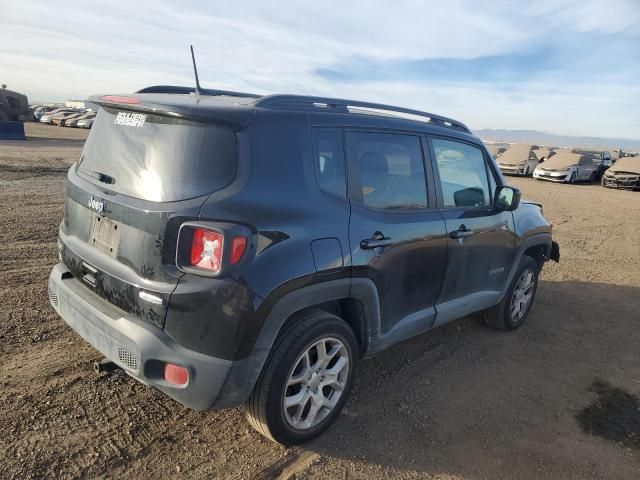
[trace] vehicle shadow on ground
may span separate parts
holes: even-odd
[[[640,287],[569,281],[556,282],[542,280],[535,303],[525,326],[514,332],[501,332],[486,328],[477,317],[460,320],[404,343],[362,364],[351,400],[342,416],[324,435],[305,445],[306,449],[319,453],[329,464],[360,463],[397,471],[468,476],[509,477],[508,472],[535,477],[546,471],[556,477],[578,477],[597,473],[621,478],[640,466],[640,449],[621,459],[622,448],[610,439],[619,437],[589,431],[584,416],[598,411],[598,386],[603,382],[621,390],[624,405],[635,405],[633,398],[640,397],[640,367],[637,355],[640,336],[637,324],[640,307]],[[625,411],[612,427],[638,429],[637,413]],[[623,431],[633,445],[640,431]],[[501,470],[515,463],[518,469]],[[607,415],[615,417],[616,412],[609,409]],[[606,429],[595,419],[592,423]]]

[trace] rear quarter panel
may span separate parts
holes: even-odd
[[[238,133],[238,148],[239,154],[237,182],[239,191],[226,198],[218,198],[214,195],[205,203],[200,218],[248,224],[255,232],[252,241],[255,253],[237,273],[237,280],[246,285],[259,296],[273,304],[283,295],[295,288],[323,281],[332,278],[349,276],[346,269],[350,264],[348,241],[349,203],[345,200],[322,192],[316,184],[311,133],[306,113],[258,110],[254,120],[246,130]],[[337,239],[341,247],[334,260],[326,260],[325,265],[338,266],[327,271],[316,271],[311,245],[314,240],[326,238]]]

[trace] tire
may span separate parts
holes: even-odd
[[[589,181],[590,183],[594,183],[596,181],[597,177],[598,176],[596,171],[593,171],[591,175],[590,176]]]
[[[573,185],[574,184],[576,183],[576,175],[573,171],[568,181],[568,183]]]
[[[535,299],[535,295],[537,291],[539,272],[540,268],[536,260],[531,257],[524,255],[521,260],[515,275],[504,297],[500,303],[489,309],[483,312],[483,320],[487,325],[496,329],[507,331],[514,330],[520,327],[526,320]],[[512,303],[517,297],[516,289],[521,287],[521,280],[526,278],[527,273],[532,275],[531,280],[532,284],[530,288],[526,290],[528,299],[526,305],[519,304],[519,314],[514,314],[514,307]]]
[[[318,435],[328,427],[340,413],[350,393],[358,360],[358,348],[354,333],[342,319],[325,311],[312,310],[302,314],[279,336],[249,399],[245,405],[245,411],[249,422],[259,433],[276,442],[286,445],[300,444]],[[324,345],[328,352],[336,351],[325,369],[320,368],[320,344]],[[287,409],[284,404],[287,396],[291,401],[302,399]],[[332,371],[340,372],[334,376],[333,386],[326,383]],[[313,408],[326,401],[329,405]],[[297,417],[299,426],[294,425]]]

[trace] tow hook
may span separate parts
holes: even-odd
[[[124,373],[123,369],[118,365],[113,362],[107,358],[105,358],[98,362],[94,362],[93,367],[95,371],[99,374],[103,373],[112,374]]]

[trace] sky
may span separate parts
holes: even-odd
[[[230,89],[262,94],[289,93],[351,98],[419,109],[455,118],[474,128],[532,129],[566,135],[640,138],[640,0],[433,1],[403,0],[282,1],[146,0],[111,1],[4,0],[0,24],[0,83],[28,95],[32,101],[58,101],[101,93],[127,93],[154,84],[194,85],[189,46],[194,45],[202,87]]]

